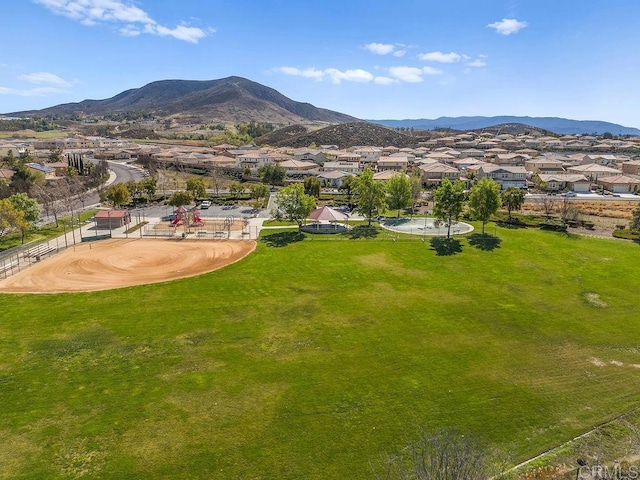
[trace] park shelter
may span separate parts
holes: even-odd
[[[130,223],[131,219],[129,211],[125,210],[99,210],[94,217],[96,224],[96,228],[101,229],[113,229],[121,227]]]

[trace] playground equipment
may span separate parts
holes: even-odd
[[[194,209],[190,224],[190,226],[204,226],[205,224],[204,219],[203,221],[199,215],[199,211]]]
[[[187,219],[187,215],[188,211],[183,207],[181,206],[174,211],[174,218],[170,223],[171,226],[176,227],[180,225],[185,223]]]

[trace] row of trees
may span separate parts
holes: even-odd
[[[436,189],[434,199],[435,203],[434,210],[434,215],[439,222],[444,223],[447,227],[447,238],[450,238],[451,225],[460,219],[467,203],[472,218],[482,222],[482,232],[484,236],[486,224],[493,215],[504,205],[507,209],[510,220],[512,211],[521,209],[525,199],[525,192],[512,186],[503,192],[497,183],[488,178],[483,178],[474,184],[469,193],[468,198],[465,192],[463,183],[459,181],[452,182],[445,178],[440,187]]]
[[[447,238],[451,233],[451,226],[458,221],[468,205],[469,212],[474,219],[482,222],[482,234],[485,234],[486,223],[504,204],[511,219],[511,211],[520,209],[526,196],[523,191],[515,188],[510,188],[502,193],[499,185],[490,179],[484,178],[474,184],[471,190],[467,194],[463,182],[444,179],[434,195],[435,204],[433,212],[438,222],[447,225]],[[419,175],[411,176],[396,173],[385,184],[373,178],[373,171],[368,168],[357,177],[348,177],[342,187],[351,201],[351,196],[355,197],[356,211],[366,217],[370,226],[373,219],[386,209],[397,210],[399,217],[402,210],[412,206],[412,211],[422,192],[422,181]],[[296,184],[285,187],[276,194],[278,209],[274,214],[278,217],[297,222],[299,227],[315,207],[316,199],[319,195],[319,185],[312,181],[318,179],[308,179],[302,184]]]

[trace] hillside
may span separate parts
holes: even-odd
[[[268,144],[273,146],[306,147],[313,143],[317,145],[337,145],[342,148],[365,145],[384,147],[390,145],[400,147],[416,147],[420,138],[404,134],[379,125],[365,122],[354,122],[350,123],[329,126],[312,132],[302,133],[291,135],[290,127],[276,131],[256,139],[256,144]]]
[[[253,121],[286,124],[306,122],[351,123],[355,118],[341,113],[316,107],[308,103],[297,102],[283,95],[274,89],[240,77],[228,77],[222,79],[206,81],[176,80],[166,80],[150,83],[140,88],[128,90],[108,99],[100,100],[87,100],[77,103],[63,104],[36,111],[14,112],[9,115],[18,117],[39,116],[69,116],[73,115],[98,116],[129,112],[145,112],[161,117],[172,117],[178,120],[182,117],[205,122],[227,122],[232,123]]]
[[[609,132],[615,135],[640,135],[640,129],[628,127],[613,123],[598,121],[586,121],[574,120],[556,117],[501,116],[490,117],[475,116],[471,117],[442,117],[435,119],[380,120],[368,120],[372,122],[393,128],[402,127],[429,130],[440,128],[449,128],[462,131],[476,130],[503,124],[523,124],[552,132],[556,134],[601,134]]]

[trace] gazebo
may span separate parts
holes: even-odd
[[[336,233],[348,230],[348,215],[344,213],[327,206],[326,206],[315,209],[310,213],[308,218],[316,221],[317,222],[303,227],[304,231],[315,233]],[[339,225],[338,222],[345,222],[344,225]]]

